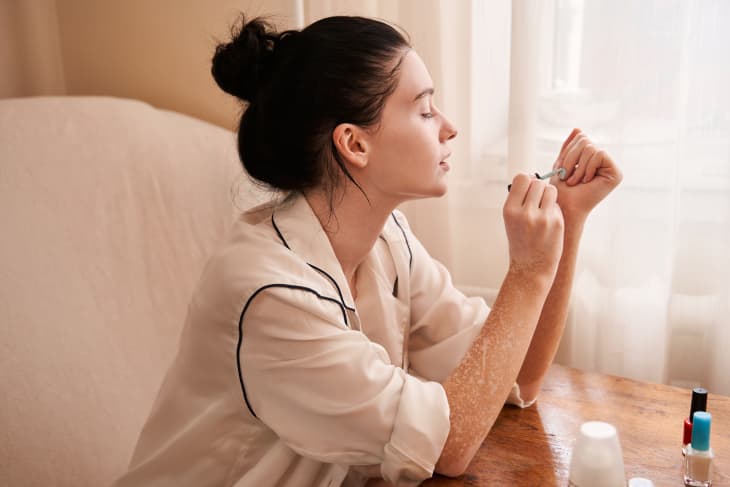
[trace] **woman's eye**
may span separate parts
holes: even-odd
[[[429,112],[425,113],[422,113],[421,116],[426,119],[430,119],[434,117],[433,113]]]

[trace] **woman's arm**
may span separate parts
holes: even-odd
[[[556,203],[557,191],[555,187],[522,174],[515,177],[503,210],[510,251],[510,266],[499,293],[482,329],[470,349],[455,370],[443,384],[450,407],[450,431],[436,468],[437,473],[456,477],[463,473],[486,436],[497,417],[520,369],[529,346],[544,303],[553,281],[562,250],[563,232],[563,217]]]
[[[444,384],[450,407],[450,432],[436,468],[436,472],[455,477],[464,472],[495,421],[516,376],[524,401],[535,399],[557,349],[565,324],[580,240],[585,220],[592,209],[621,182],[622,174],[604,151],[595,148],[586,136],[576,129],[566,138],[555,166],[565,167],[568,173],[566,181],[553,180],[556,186],[540,186],[541,181],[531,180],[523,175],[516,177],[506,203],[504,214],[510,249],[510,268],[483,329],[460,364]],[[553,191],[558,192],[556,209],[560,210],[558,243],[546,237],[550,232],[535,231],[535,222],[542,220],[536,216],[535,201],[538,210],[549,209]],[[555,223],[547,212],[538,227],[544,230]]]
[[[513,384],[526,353],[550,284],[549,279],[537,279],[528,271],[511,270],[507,274],[487,320],[476,340],[460,364],[443,385],[447,396],[450,408],[450,431],[440,458],[436,465],[436,472],[449,476],[458,476],[463,474],[495,421]]]
[[[522,399],[526,402],[534,400],[537,396],[545,376],[558,348],[567,317],[579,245],[585,222],[591,210],[613,190],[622,181],[622,174],[615,164],[605,151],[599,149],[578,128],[571,132],[562,147],[554,168],[566,167],[567,177],[563,183],[556,178],[552,180],[558,189],[558,202],[564,217],[565,229],[563,252],[556,276],[543,308],[536,330],[517,379]]]
[[[520,397],[526,402],[532,402],[537,396],[548,369],[553,360],[561,339],[567,317],[572,285],[574,278],[579,243],[583,229],[583,222],[566,223],[563,247],[563,252],[555,279],[542,309],[538,323],[524,361],[517,377],[517,382],[520,388]]]

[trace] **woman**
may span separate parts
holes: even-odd
[[[245,212],[235,225],[227,244],[209,260],[191,303],[178,354],[167,375],[137,445],[128,473],[115,485],[315,486],[362,485],[370,478],[382,478],[396,485],[414,485],[436,472],[454,477],[463,473],[494,422],[505,400],[524,406],[534,402],[563,330],[581,230],[589,211],[619,183],[622,176],[610,158],[577,129],[566,139],[555,166],[567,168],[568,180],[549,183],[521,174],[515,177],[503,208],[510,253],[510,267],[491,311],[481,299],[465,297],[455,289],[445,268],[429,257],[396,207],[407,200],[444,195],[450,142],[458,132],[433,103],[433,82],[421,59],[399,32],[378,20],[332,16],[302,30],[277,33],[263,20],[243,21],[230,42],[218,45],[211,70],[220,88],[249,104],[242,116],[238,134],[240,159],[252,179],[281,191],[283,198]]]

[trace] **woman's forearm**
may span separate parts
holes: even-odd
[[[520,389],[520,395],[525,402],[530,402],[536,398],[548,369],[553,360],[561,339],[566,322],[575,272],[578,249],[584,223],[583,218],[572,221],[566,220],[566,226],[564,236],[563,251],[556,275],[544,305],[531,342],[517,379]]]
[[[478,337],[460,364],[444,384],[450,407],[450,431],[441,456],[436,466],[436,472],[450,476],[461,475],[468,465],[494,423],[514,382],[527,351],[552,281],[552,276],[538,276],[533,270],[510,268],[490,313]]]

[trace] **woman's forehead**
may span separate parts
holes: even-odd
[[[399,75],[399,82],[393,94],[393,97],[405,102],[415,102],[418,98],[429,95],[433,93],[433,82],[424,62],[414,50],[409,50],[404,57],[401,64]]]

